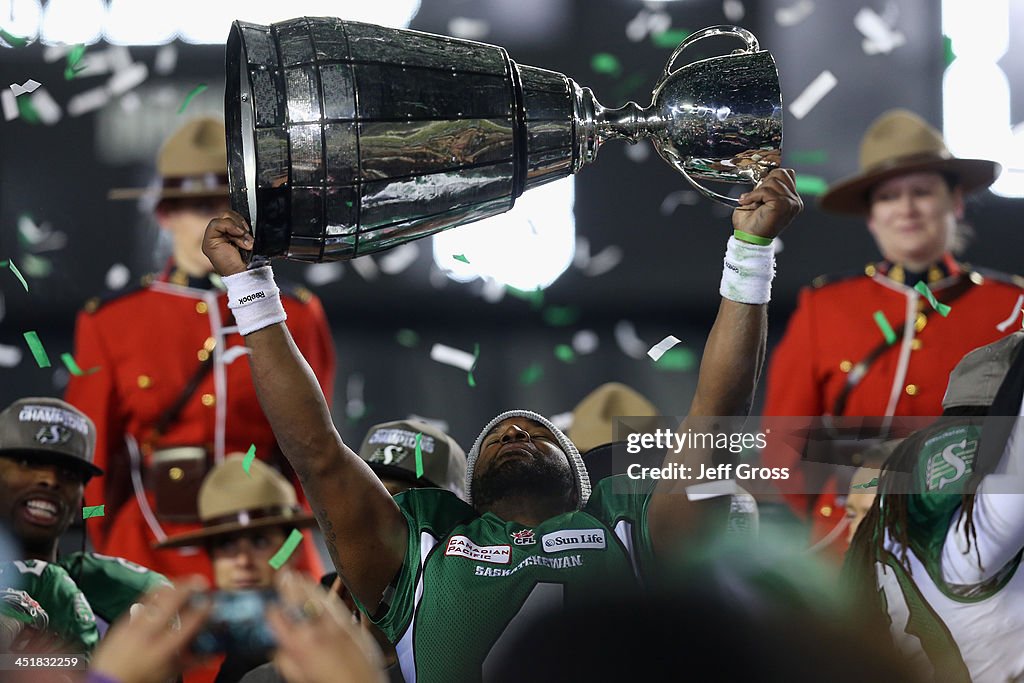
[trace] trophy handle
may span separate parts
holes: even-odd
[[[717,25],[708,27],[690,35],[679,44],[672,54],[665,67],[663,78],[667,78],[672,75],[672,66],[677,57],[689,46],[705,38],[717,36],[732,36],[744,41],[747,47],[747,52],[759,52],[759,43],[756,37],[749,31],[740,27],[729,25]]]
[[[707,198],[733,208],[737,208],[741,205],[737,199],[715,192],[702,185],[690,176],[682,164],[672,164],[696,190],[702,195]]]

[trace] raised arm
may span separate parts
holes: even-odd
[[[745,257],[742,251],[755,252],[772,248],[768,246],[754,248],[744,243],[730,247],[726,267],[734,272],[723,280],[723,296],[717,316],[705,346],[696,391],[689,413],[680,428],[680,433],[720,433],[730,428],[738,429],[749,410],[764,363],[767,325],[767,303],[740,303],[739,300],[757,300],[765,290],[763,269],[754,262],[766,254]],[[789,169],[776,169],[755,189],[740,198],[741,206],[734,211],[732,221],[735,229],[756,237],[771,239],[777,236],[804,207],[795,187],[795,174]],[[689,500],[685,488],[701,482],[664,479],[655,488],[648,510],[648,524],[656,553],[673,548],[703,521],[696,511],[709,509],[706,504],[694,505]],[[700,471],[700,463],[711,463],[712,449],[683,449],[680,453],[668,452],[665,465],[682,464],[691,468],[695,477]],[[733,260],[744,260],[737,267]],[[735,415],[740,419],[722,420]]]
[[[385,589],[404,562],[408,533],[405,518],[375,474],[342,440],[332,422],[327,403],[311,369],[295,345],[284,322],[276,322],[246,334],[248,329],[282,317],[274,316],[272,306],[261,311],[262,322],[249,322],[256,316],[235,314],[251,352],[250,360],[257,396],[281,449],[296,472],[320,526],[335,567],[357,599],[368,610],[375,611]],[[276,293],[269,267],[248,272],[237,249],[252,249],[252,238],[240,214],[229,212],[208,224],[202,249],[227,285],[230,305],[237,306],[242,298],[258,301],[259,307],[271,302]]]

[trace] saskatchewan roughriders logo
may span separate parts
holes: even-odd
[[[973,465],[978,446],[978,439],[972,440],[964,438],[959,441],[948,444],[940,451],[930,456],[927,461],[925,480],[927,490],[931,492],[939,491],[962,479],[973,471]]]
[[[519,546],[532,545],[537,542],[532,529],[524,529],[510,534],[514,544]]]

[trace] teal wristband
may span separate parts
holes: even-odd
[[[734,235],[738,240],[760,246],[767,246],[772,244],[774,238],[766,238],[755,235],[736,229],[734,231]]]

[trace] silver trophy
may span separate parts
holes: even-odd
[[[604,109],[588,89],[559,73],[515,63],[501,47],[424,33],[327,18],[306,17],[264,26],[235,21],[228,40],[225,106],[231,204],[254,228],[253,258],[280,257],[315,262],[355,258],[509,210],[523,191],[575,173],[595,159],[603,141],[649,137],[661,156],[705,196],[733,206],[736,202],[699,184],[698,179],[752,184],[780,164],[782,133],[781,93],[775,61],[748,30],[731,26],[712,26],[691,35],[675,49],[646,109],[631,102],[618,109]],[[672,69],[685,48],[704,38],[723,35],[742,39],[746,48]]]

